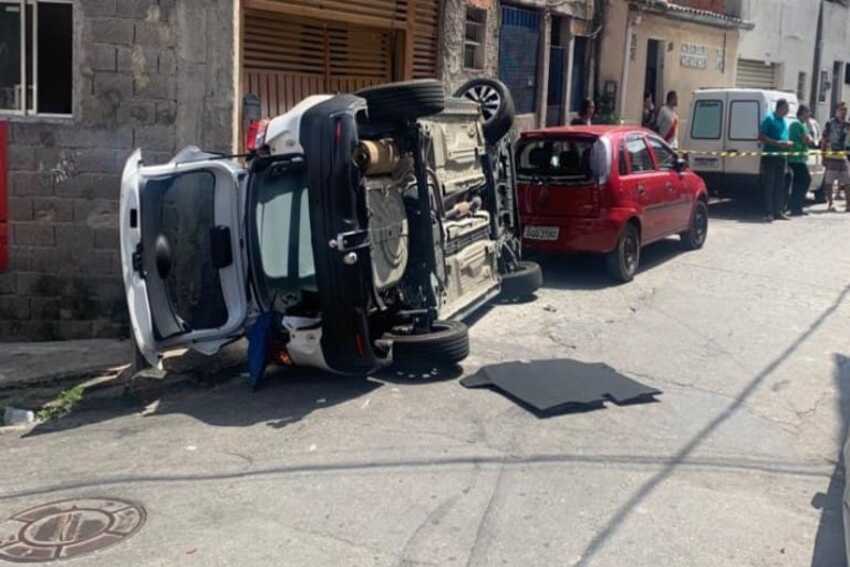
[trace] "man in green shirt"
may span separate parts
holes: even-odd
[[[761,171],[760,175],[764,196],[765,214],[764,221],[772,223],[774,219],[785,220],[791,220],[784,212],[786,206],[787,196],[785,181],[785,172],[787,164],[787,160],[783,153],[789,151],[792,145],[788,138],[789,134],[785,119],[789,111],[789,105],[786,99],[781,99],[776,103],[775,112],[768,114],[761,123],[759,140],[763,145],[764,152],[771,155],[763,155],[761,159]]]
[[[803,204],[811,182],[811,177],[808,166],[808,152],[814,143],[807,126],[811,115],[810,109],[804,105],[800,105],[797,112],[797,120],[791,124],[789,132],[789,140],[793,144],[790,150],[793,154],[788,159],[788,163],[793,173],[793,186],[789,205],[791,216],[801,216],[807,214],[803,210]]]

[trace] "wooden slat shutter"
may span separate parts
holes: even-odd
[[[736,87],[741,88],[776,89],[776,69],[774,64],[766,64],[762,61],[753,60],[739,59],[736,80]]]
[[[414,56],[412,78],[436,78],[438,71],[440,15],[440,9],[439,0],[416,0],[415,9]]]

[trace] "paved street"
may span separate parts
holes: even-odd
[[[9,429],[0,434],[0,516],[64,498],[102,496],[135,500],[147,509],[147,522],[135,536],[113,547],[72,561],[74,566],[157,565],[468,565],[707,566],[844,566],[841,503],[844,480],[839,457],[850,409],[850,256],[850,214],[817,214],[787,223],[762,224],[730,203],[716,204],[705,250],[682,255],[674,239],[645,250],[644,268],[631,285],[610,286],[602,263],[592,258],[545,261],[545,286],[534,303],[490,307],[471,327],[473,355],[464,365],[464,374],[491,362],[564,356],[604,362],[665,393],[656,402],[540,419],[498,393],[461,388],[455,375],[426,380],[388,375],[366,381],[281,372],[257,395],[236,375],[216,385],[176,388],[144,407],[117,399],[23,434]]]

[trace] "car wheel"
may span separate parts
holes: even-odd
[[[469,343],[468,328],[464,323],[457,321],[435,321],[428,333],[416,333],[398,329],[385,334],[383,338],[392,341],[393,364],[397,367],[406,368],[437,368],[453,366],[466,358],[469,354]]]
[[[540,265],[534,262],[526,261],[519,262],[515,271],[502,274],[501,298],[521,298],[530,296],[541,287],[543,282],[542,271]]]
[[[513,126],[515,115],[515,105],[509,90],[503,82],[493,79],[482,79],[472,79],[465,83],[455,92],[455,96],[468,99],[480,104],[484,121],[483,128],[485,138],[489,145],[494,145],[508,133]]]
[[[639,265],[641,245],[638,227],[634,223],[629,223],[625,227],[618,241],[616,248],[606,256],[606,261],[608,270],[610,275],[616,280],[623,283],[630,282],[634,277]]]
[[[689,229],[679,234],[683,247],[687,250],[696,250],[701,248],[704,244],[706,240],[708,232],[708,208],[705,202],[699,200],[695,207],[692,215]]]
[[[368,87],[354,93],[366,100],[370,119],[378,121],[389,120],[414,121],[419,118],[440,113],[445,108],[446,96],[444,88],[441,82],[431,79],[421,79]]]

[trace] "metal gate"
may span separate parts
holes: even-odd
[[[499,64],[499,77],[509,88],[513,96],[517,114],[532,113],[536,111],[538,68],[538,54],[540,39],[540,12],[511,6],[502,6],[502,21],[500,33]]]
[[[318,4],[310,0],[287,2],[249,0],[244,11],[242,73],[243,94],[254,94],[260,97],[262,116],[267,117],[282,114],[308,95],[351,92],[366,86],[402,79],[436,77],[439,48],[439,0],[363,0],[329,1]]]
[[[741,88],[776,89],[776,66],[773,64],[767,64],[762,61],[755,60],[739,59],[736,80],[736,87]]]

